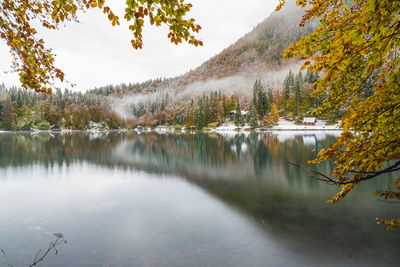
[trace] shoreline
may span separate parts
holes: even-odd
[[[0,130],[0,133],[29,133],[33,134],[40,133],[63,134],[74,133],[97,133],[120,132],[131,132],[144,133],[148,132],[167,133],[187,132],[210,133],[222,133],[220,134],[228,133],[232,134],[249,133],[287,132],[289,131],[294,132],[340,132],[344,130],[339,127],[339,123],[332,125],[328,125],[323,121],[321,121],[315,125],[297,125],[290,121],[285,120],[281,120],[278,124],[272,127],[264,127],[250,128],[248,124],[242,127],[238,127],[231,123],[225,123],[217,127],[211,128],[206,127],[200,130],[192,129],[187,129],[186,127],[182,126],[177,127],[173,125],[161,125],[154,127],[142,127],[140,126],[133,129],[100,129],[96,128],[92,129],[72,130],[68,129],[52,130],[39,130],[35,129],[31,130]]]
[[[323,128],[288,128],[284,129],[280,128],[268,128],[242,129],[238,128],[232,129],[225,129],[211,128],[208,130],[188,130],[183,128],[178,130],[172,128],[170,129],[165,127],[161,128],[137,128],[128,130],[128,129],[101,130],[64,130],[60,131],[42,130],[23,130],[19,131],[13,130],[0,130],[0,134],[15,133],[46,133],[57,134],[80,133],[98,133],[121,132],[136,132],[140,133],[155,132],[159,133],[190,132],[213,133],[228,133],[228,132],[240,134],[241,133],[253,133],[284,132],[289,131],[296,132],[323,132],[327,131],[332,132],[338,132],[343,131],[343,129]]]

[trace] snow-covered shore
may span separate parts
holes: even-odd
[[[246,125],[242,127],[238,127],[231,123],[225,123],[215,128],[208,128],[206,132],[218,133],[224,135],[235,135],[239,133],[245,134],[249,134],[252,132],[296,131],[300,132],[319,131],[343,131],[339,127],[339,123],[332,125],[326,125],[326,121],[319,121],[314,125],[296,125],[294,122],[286,120],[280,120],[278,124],[270,128],[262,127],[254,129],[251,129],[249,125]],[[0,133],[19,132],[29,132],[34,133],[47,132],[51,133],[58,132],[64,133],[81,132],[95,133],[116,131],[120,132],[127,131],[127,129],[111,130],[107,128],[104,128],[99,125],[92,125],[91,129],[81,130],[77,130],[61,129],[60,131],[44,130],[39,130],[35,129],[30,131],[4,131],[0,130]],[[184,132],[188,131],[183,127],[178,129],[174,129],[173,127],[162,126],[158,126],[155,128],[137,128],[132,130],[139,133],[148,132],[167,133],[177,131]]]
[[[213,132],[222,132],[220,133],[233,132],[235,133],[240,132],[249,132],[253,131],[257,132],[272,131],[342,131],[339,127],[339,123],[332,125],[326,125],[326,121],[317,121],[315,125],[296,125],[294,122],[286,120],[280,120],[278,124],[272,127],[268,128],[262,127],[254,129],[250,129],[248,125],[239,128],[232,123],[226,123],[218,127],[210,130]]]
[[[339,127],[340,122],[332,125],[326,125],[326,123],[327,122],[318,120],[315,125],[296,125],[294,122],[286,120],[280,120],[278,124],[278,125],[272,127],[271,130],[286,130],[284,131],[291,130],[302,130],[300,131],[309,130],[324,130],[322,131],[329,130],[337,130],[342,131]]]

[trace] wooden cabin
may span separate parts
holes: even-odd
[[[233,120],[236,113],[236,110],[234,110],[230,112],[229,115],[232,120]],[[241,115],[242,113],[243,118],[246,118],[248,111],[241,110]]]

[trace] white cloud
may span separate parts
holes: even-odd
[[[66,74],[69,81],[77,84],[74,90],[84,90],[108,84],[139,82],[158,77],[172,77],[186,72],[196,67],[225,48],[251,30],[271,13],[277,5],[278,0],[249,0],[245,2],[236,0],[191,0],[194,6],[191,14],[203,28],[199,36],[205,43],[204,47],[194,47],[184,44],[176,46],[168,42],[166,29],[147,26],[144,31],[144,49],[136,51],[130,46],[130,39],[131,35],[125,22],[119,27],[112,27],[105,16],[97,11],[90,11],[80,16],[80,23],[69,23],[58,31],[39,31],[41,35],[57,56],[56,63]],[[19,84],[16,74],[4,76],[3,71],[8,70],[11,63],[11,58],[5,44],[0,42],[0,83],[13,84]],[[107,1],[121,18],[125,1]]]

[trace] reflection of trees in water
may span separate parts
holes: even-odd
[[[242,144],[244,143],[245,139],[245,135],[243,134],[238,134],[234,136],[233,141],[234,145],[233,147],[236,151],[236,156],[240,161],[240,156],[242,152]]]
[[[190,165],[196,165],[200,167],[215,168],[221,168],[227,165],[237,163],[237,155],[236,151],[232,151],[231,146],[234,141],[227,141],[222,137],[218,135],[209,136],[205,134],[160,135],[153,134],[147,134],[144,136],[137,136],[129,140],[129,144],[125,144],[125,153],[119,157],[129,159],[131,155],[136,155],[135,159],[144,162],[151,161],[156,161],[159,168],[168,168],[172,165],[176,166],[189,164]],[[156,139],[151,141],[149,145],[148,136],[156,137]]]
[[[293,186],[305,183],[312,186],[318,186],[318,184],[310,179],[305,179],[299,170],[288,165],[287,161],[303,163],[316,155],[312,152],[313,146],[304,145],[302,136],[294,136],[294,139],[287,139],[282,143],[276,134],[264,134],[252,133],[247,136],[241,133],[229,138],[216,134],[165,134],[149,133],[145,134],[127,133],[114,133],[90,134],[78,133],[53,136],[46,133],[41,134],[0,134],[0,167],[21,166],[39,164],[48,167],[55,165],[61,166],[83,161],[106,167],[139,168],[158,172],[175,173],[182,175],[203,175],[223,177],[230,179],[242,179],[247,180],[253,178],[274,180],[282,182],[282,179]],[[322,146],[334,141],[335,137],[327,136],[326,140],[318,140],[317,143]],[[331,166],[325,162],[325,166],[318,166],[319,170],[328,172]]]
[[[90,135],[82,133],[59,135],[54,136],[47,133],[33,134],[0,134],[0,167],[15,167],[39,164],[48,167],[55,165],[61,166],[64,164],[68,166],[72,163],[78,161],[89,161],[101,164],[108,160],[107,154],[121,142],[125,138],[120,134],[116,134],[104,135],[98,138],[94,138]]]
[[[203,135],[159,135],[133,137],[126,145],[130,148],[129,153],[123,153],[122,158],[129,158],[129,155],[137,154],[139,158],[134,158],[132,163],[142,165],[151,162],[145,168],[170,173],[176,173],[230,205],[251,216],[258,222],[262,221],[269,232],[277,234],[289,247],[306,249],[310,253],[336,255],[339,247],[342,251],[354,251],[361,243],[363,248],[374,250],[382,246],[370,240],[381,240],[386,243],[385,247],[391,256],[396,252],[393,245],[398,240],[392,235],[382,236],[382,229],[376,227],[374,219],[375,215],[395,212],[391,207],[379,205],[368,191],[356,194],[337,207],[325,203],[337,188],[325,185],[306,177],[299,170],[288,165],[287,160],[302,163],[313,158],[316,154],[312,145],[304,143],[304,139],[299,135],[281,142],[276,134],[253,134],[247,136],[240,134],[231,138]],[[324,146],[335,141],[335,136],[327,136],[326,139],[316,139],[315,145]],[[328,172],[332,167],[331,162],[313,167]],[[366,212],[364,208],[366,204],[369,208]],[[359,256],[365,251],[360,250]]]
[[[264,220],[266,228],[288,240],[288,246],[296,246],[300,244],[315,244],[314,251],[335,249],[344,243],[349,249],[354,249],[361,243],[370,248],[375,248],[373,242],[379,240],[394,248],[396,240],[392,235],[382,235],[382,229],[375,226],[374,216],[392,212],[394,208],[375,202],[368,190],[353,194],[343,202],[334,207],[324,203],[335,189],[308,178],[296,168],[289,167],[287,161],[302,163],[314,157],[317,152],[312,152],[314,147],[309,143],[305,144],[302,136],[295,136],[282,142],[279,138],[279,134],[240,134],[229,138],[214,134],[158,134],[114,133],[94,135],[90,134],[76,133],[77,134],[52,136],[48,134],[0,134],[0,167],[16,167],[40,164],[46,167],[68,165],[82,161],[105,167],[133,168],[160,173],[177,174],[234,207],[252,216],[259,222]],[[315,145],[323,147],[335,141],[335,137],[327,135],[325,139],[316,139]],[[326,174],[333,166],[329,163],[313,167]],[[376,189],[381,182],[385,187],[388,181],[371,181],[370,187]],[[323,244],[328,240],[335,240],[336,244]]]
[[[231,138],[226,138],[216,134],[161,134],[151,133],[145,134],[127,133],[105,133],[96,135],[79,133],[53,136],[46,133],[32,135],[28,134],[0,134],[0,167],[40,164],[49,167],[56,165],[70,164],[77,161],[87,161],[94,164],[103,165],[111,167],[126,165],[132,159],[144,163],[156,164],[158,168],[178,167],[183,164],[196,167],[216,169],[233,168],[246,168],[247,172],[255,173],[257,177],[262,177],[265,169],[272,169],[278,166],[287,166],[287,160],[302,163],[311,158],[313,148],[302,144],[302,138],[297,136],[295,140],[284,141],[283,145],[275,135],[253,133],[247,136],[239,134]],[[287,176],[295,176],[299,174],[297,169],[286,167]]]

